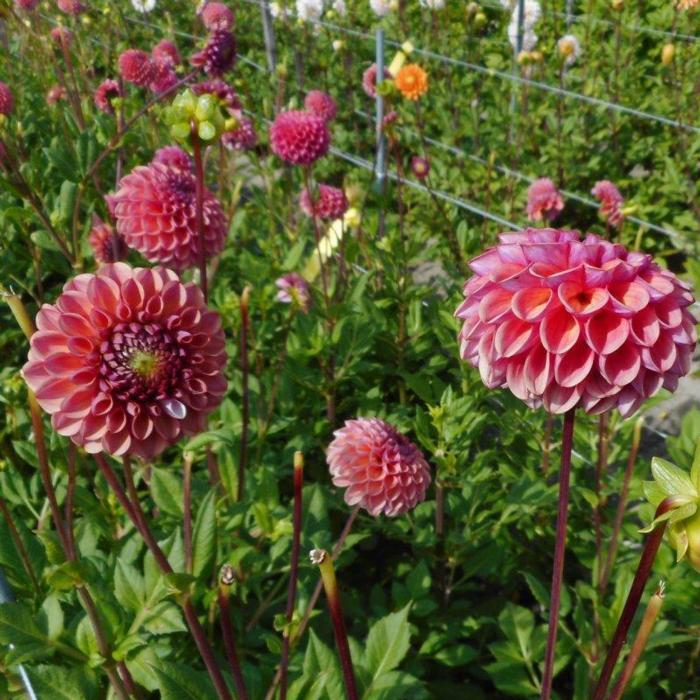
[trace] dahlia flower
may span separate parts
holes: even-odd
[[[195,284],[183,284],[175,273],[162,267],[147,269],[116,263],[103,266],[96,274],[81,274],[69,281],[54,305],[44,304],[36,317],[37,332],[32,336],[28,360],[21,372],[40,405],[51,417],[54,429],[91,453],[106,452],[114,455],[133,454],[150,460],[184,435],[193,435],[205,429],[207,415],[220,404],[227,385],[223,372],[226,363],[225,342],[219,315],[206,307],[201,290]]]
[[[326,122],[332,121],[335,117],[337,113],[337,105],[330,95],[320,90],[311,90],[305,97],[304,106],[306,110],[320,117]]]
[[[150,82],[149,87],[155,94],[160,95],[168,91],[179,81],[173,65],[169,58],[163,59],[152,59],[153,65],[153,76]]]
[[[382,514],[392,517],[405,513],[424,500],[427,488],[431,480],[429,467],[422,453],[408,438],[387,422],[376,418],[360,418],[346,421],[344,427],[334,432],[334,440],[330,443],[327,454],[327,461],[334,485],[345,489],[344,498],[349,506],[359,505],[375,517]]]
[[[33,11],[37,6],[39,4],[39,0],[14,0],[14,4],[16,9],[27,11]]]
[[[283,303],[291,304],[293,303],[297,305],[303,313],[307,313],[311,305],[311,299],[308,282],[297,273],[289,273],[277,279],[275,283],[279,291],[276,296],[277,300]]]
[[[372,64],[363,74],[362,85],[364,91],[370,98],[376,98],[377,94],[376,90],[377,78],[377,68],[376,64]],[[384,79],[391,79],[391,75],[386,68],[384,71]]]
[[[324,3],[323,0],[296,0],[296,13],[299,18],[304,21],[317,21],[322,17]]]
[[[557,43],[557,47],[560,55],[564,60],[564,64],[568,67],[574,64],[579,59],[581,52],[580,41],[573,35],[568,34],[560,38]]]
[[[414,175],[417,179],[422,180],[428,177],[430,170],[430,164],[428,160],[420,156],[413,156],[411,160],[411,169]]]
[[[116,194],[107,198],[110,210],[116,222],[116,229],[123,237],[128,246],[139,251],[150,261],[166,264],[176,270],[181,270],[198,264],[200,242],[197,235],[196,216],[195,176],[191,170],[185,170],[181,165],[188,156],[184,153],[177,159],[173,156],[171,147],[167,162],[152,161],[148,166],[138,166],[120,181]],[[223,248],[227,231],[227,222],[219,202],[213,193],[205,187],[203,206],[205,254],[207,258],[218,255]]]
[[[523,26],[522,41],[521,51],[530,52],[536,47],[538,39],[532,27]],[[518,25],[517,21],[511,21],[508,27],[508,39],[514,51],[518,49]]]
[[[69,47],[72,42],[73,38],[72,32],[64,27],[60,26],[55,26],[50,32],[50,36],[53,41],[63,46]]]
[[[540,178],[533,182],[528,191],[527,214],[529,220],[534,221],[551,221],[556,218],[565,205],[562,197],[552,180],[548,178]]]
[[[57,0],[57,5],[60,10],[64,13],[72,16],[76,16],[80,14],[85,8],[79,0]]]
[[[428,75],[421,67],[416,64],[408,64],[403,66],[396,76],[395,81],[395,86],[405,98],[414,101],[418,99],[428,91]]]
[[[14,106],[14,100],[12,92],[8,85],[0,80],[0,115],[9,116],[13,110]]]
[[[550,413],[563,413],[577,406],[589,413],[600,413],[616,407],[626,418],[662,387],[674,391],[681,376],[687,374],[696,340],[694,320],[688,308],[694,302],[687,285],[653,262],[651,257],[587,234],[581,242],[579,232],[529,228],[526,232],[501,234],[500,243],[471,261],[470,266],[475,274],[464,286],[465,299],[454,314],[464,322],[459,334],[461,358],[479,367],[482,380],[489,388],[504,387],[533,407],[544,406]]]
[[[622,207],[624,200],[617,187],[611,182],[607,180],[597,181],[590,193],[601,202],[599,210],[601,216],[613,226],[617,228],[622,225],[624,218]]]
[[[283,160],[294,165],[310,165],[327,153],[330,145],[330,134],[324,120],[314,114],[308,112],[292,110],[278,114],[269,131],[271,150]]]
[[[106,79],[99,85],[94,94],[94,103],[99,110],[107,114],[114,114],[114,108],[110,101],[121,96],[121,90],[118,82],[112,79]]]
[[[221,140],[224,146],[230,150],[234,150],[243,151],[252,149],[257,143],[257,135],[253,123],[249,118],[243,116],[237,118],[237,124],[236,128],[225,132],[221,135]]]
[[[210,35],[206,44],[203,49],[193,55],[190,59],[190,63],[195,67],[203,69],[207,75],[214,77],[220,77],[234,66],[237,57],[236,50],[236,43],[234,35],[229,30],[215,30]]]
[[[88,238],[89,243],[93,251],[94,258],[100,264],[116,262],[126,257],[128,251],[127,247],[122,238],[119,234],[115,234],[111,226],[100,219],[97,215],[93,214],[92,226]]]
[[[120,74],[124,80],[140,87],[146,87],[154,80],[156,68],[154,63],[147,52],[136,49],[128,49],[119,56],[118,65]]]
[[[194,165],[190,155],[177,146],[167,146],[157,150],[154,155],[151,163],[160,163],[169,168],[182,170],[186,172],[193,172]]]
[[[60,85],[53,85],[47,92],[46,97],[46,101],[48,105],[53,105],[66,98],[67,96],[67,92],[64,86]]]
[[[391,11],[391,0],[369,0],[370,7],[375,14],[380,17],[387,16]]]
[[[149,13],[155,9],[156,4],[156,0],[131,0],[131,4],[136,11],[140,13],[145,14]]]
[[[152,58],[157,61],[168,62],[174,67],[181,63],[181,58],[178,50],[175,44],[167,39],[163,39],[154,46],[151,51]]]
[[[347,210],[349,205],[345,194],[342,189],[319,183],[317,192],[314,199],[307,188],[303,189],[300,196],[300,207],[305,214],[310,217],[314,216],[322,220],[333,220],[341,218]]]
[[[221,2],[208,2],[202,11],[201,18],[207,30],[211,31],[220,30],[231,30],[234,25],[234,14],[232,10]]]

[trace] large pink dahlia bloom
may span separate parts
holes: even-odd
[[[430,480],[430,469],[420,450],[404,435],[387,422],[376,418],[359,418],[346,421],[344,427],[334,432],[334,439],[329,445],[327,459],[333,482],[337,487],[346,488],[344,497],[347,504],[353,506],[358,504],[372,515],[397,516],[413,508],[424,499]]]
[[[671,273],[655,264],[649,255],[627,251],[622,245],[610,243],[591,233],[581,240],[578,232],[549,229],[529,229],[522,233],[502,233],[499,243],[469,263],[475,274],[464,286],[465,299],[455,313],[464,322],[459,335],[461,357],[479,368],[483,382],[490,388],[504,387],[533,407],[543,405],[548,412],[562,413],[579,406],[589,413],[599,413],[617,407],[623,416],[631,415],[645,399],[657,393],[662,386],[675,391],[679,378],[688,372],[696,338],[693,318],[688,308],[694,302],[688,286]]]
[[[69,281],[54,305],[44,304],[36,317],[37,331],[32,337],[28,360],[22,372],[42,408],[51,415],[54,429],[91,453],[105,451],[114,455],[132,454],[151,459],[184,435],[193,435],[205,429],[207,416],[221,401],[227,385],[223,372],[226,361],[224,336],[219,315],[206,307],[201,290],[194,284],[183,284],[175,273],[164,268],[144,269],[118,263],[103,266],[96,274],[81,274]]]
[[[190,160],[185,153],[175,158],[175,149],[170,147],[165,157],[163,148],[149,166],[138,166],[120,181],[117,192],[108,198],[108,205],[116,223],[116,229],[124,238],[128,246],[139,251],[150,261],[165,264],[177,270],[197,265],[199,260],[199,242],[196,223],[196,186],[194,173],[182,165]],[[207,259],[218,255],[223,248],[227,231],[227,222],[219,201],[211,191],[204,187],[203,209],[205,250]]]
[[[556,186],[550,178],[541,178],[534,181],[528,190],[527,213],[528,219],[532,221],[551,221],[556,218],[564,206],[564,201]]]
[[[330,145],[330,134],[324,120],[317,115],[304,111],[293,110],[278,114],[269,131],[271,148],[273,152],[283,160],[294,165],[310,165],[327,153]]]

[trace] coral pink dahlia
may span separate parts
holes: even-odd
[[[9,116],[13,110],[14,102],[12,91],[6,83],[0,81],[0,115]]]
[[[624,215],[622,212],[622,207],[624,200],[617,187],[611,182],[607,180],[597,181],[590,193],[599,200],[601,204],[599,209],[601,216],[613,226],[617,228],[621,225],[624,219]]]
[[[203,9],[201,13],[201,17],[205,27],[208,31],[223,30],[232,30],[234,23],[234,14],[232,10],[221,2],[208,2]]]
[[[320,90],[312,90],[307,94],[304,102],[304,106],[306,110],[320,117],[326,122],[333,120],[337,113],[337,105],[330,95]]]
[[[123,238],[119,234],[115,234],[111,226],[100,219],[101,218],[93,213],[92,227],[88,237],[88,240],[91,247],[96,261],[102,264],[116,262],[126,257],[128,250]]]
[[[94,94],[94,101],[97,108],[101,111],[107,114],[114,114],[114,108],[111,101],[116,98],[121,97],[121,91],[118,81],[111,79],[106,79],[99,85]]]
[[[107,200],[116,223],[116,229],[124,238],[128,246],[139,251],[150,261],[162,263],[179,270],[196,265],[199,259],[199,244],[196,225],[195,178],[192,172],[176,165],[172,159],[168,164],[154,161],[147,166],[138,166],[120,181],[118,191]],[[203,208],[204,220],[205,251],[208,258],[219,254],[223,248],[227,231],[227,223],[220,204],[214,194],[205,187]],[[185,161],[186,153],[177,160],[181,163]]]
[[[296,165],[310,165],[327,153],[330,145],[330,134],[324,120],[314,114],[308,112],[292,110],[278,114],[269,131],[271,148],[273,152],[286,162]]]
[[[132,454],[151,459],[184,435],[193,435],[205,429],[207,415],[220,403],[227,386],[223,372],[226,361],[224,336],[219,315],[206,307],[201,291],[195,284],[183,284],[175,273],[164,268],[144,269],[117,263],[103,266],[96,274],[81,274],[69,281],[54,305],[44,304],[36,317],[37,331],[31,338],[31,349],[22,374],[44,410],[51,415],[54,429],[91,453],[105,451],[114,455]]]
[[[362,83],[363,90],[370,98],[376,98],[377,94],[376,90],[377,74],[377,68],[376,64],[372,64],[363,74]],[[384,79],[389,79],[392,77],[388,70],[384,69]]]
[[[340,218],[344,215],[347,210],[349,205],[345,194],[342,189],[319,183],[317,191],[312,202],[312,197],[307,188],[304,188],[300,196],[300,205],[303,212],[310,217],[315,216],[320,219],[325,220],[332,220]]]
[[[120,74],[124,80],[140,87],[146,87],[155,79],[156,75],[155,65],[149,54],[143,51],[136,49],[130,49],[125,51],[119,56],[118,63]]]
[[[500,243],[471,261],[470,266],[475,274],[464,286],[465,299],[454,314],[464,322],[459,335],[461,357],[479,368],[483,382],[490,388],[504,387],[533,407],[543,405],[550,413],[563,413],[577,406],[592,414],[616,408],[627,417],[662,387],[674,391],[680,377],[688,373],[696,338],[693,317],[688,308],[694,302],[686,284],[653,262],[649,255],[627,251],[622,245],[610,243],[590,233],[581,241],[578,232],[528,228],[525,232],[501,234]]]
[[[541,178],[534,181],[528,190],[527,215],[529,220],[534,221],[553,221],[564,207],[564,202],[562,197],[552,180],[548,178]]]
[[[346,489],[344,497],[347,504],[353,506],[358,504],[373,515],[397,516],[413,508],[424,499],[430,480],[430,469],[420,450],[404,435],[385,421],[375,418],[359,418],[346,421],[344,427],[336,431],[327,452],[327,460],[334,485]]]

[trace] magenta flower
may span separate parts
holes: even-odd
[[[174,67],[169,58],[164,59],[152,59],[153,67],[153,74],[149,86],[155,94],[160,95],[168,91],[179,81]]]
[[[225,30],[232,30],[235,20],[233,11],[228,7],[222,3],[218,2],[208,2],[203,9],[201,13],[201,17],[205,27],[208,31]]]
[[[111,102],[114,99],[122,96],[119,84],[116,80],[110,79],[106,79],[99,85],[94,94],[94,103],[99,110],[107,114],[114,114],[114,108]]]
[[[420,180],[426,179],[430,172],[430,164],[427,159],[419,156],[413,156],[411,160],[411,169],[415,177]]]
[[[529,229],[522,233],[502,233],[500,243],[470,262],[474,275],[464,286],[465,299],[454,314],[464,322],[459,334],[461,358],[480,368],[482,380],[489,388],[504,387],[534,408],[542,404],[550,413],[563,413],[577,406],[589,413],[600,413],[616,407],[626,418],[662,387],[674,391],[680,377],[688,373],[696,338],[693,316],[687,308],[694,302],[687,285],[652,261],[651,256],[631,251],[589,233],[581,242],[578,232],[549,229]]]
[[[53,85],[47,92],[46,97],[46,101],[48,105],[53,105],[57,103],[62,100],[67,98],[67,92],[65,88],[61,85]]]
[[[178,50],[175,44],[169,40],[163,39],[154,46],[151,51],[151,55],[154,61],[159,61],[168,63],[173,67],[178,66],[181,62],[181,58]]]
[[[337,105],[330,95],[320,90],[312,90],[307,94],[304,102],[304,106],[306,110],[318,116],[326,122],[332,121],[335,117],[337,113]]]
[[[194,165],[191,156],[178,146],[167,146],[157,150],[154,155],[151,163],[160,163],[171,169],[178,169],[187,172],[193,172]]]
[[[0,80],[0,115],[8,116],[12,113],[14,106],[14,100],[12,92],[9,86]]]
[[[83,12],[85,8],[79,0],[57,0],[57,5],[60,10],[64,13],[72,16],[76,16]]]
[[[144,51],[136,49],[130,49],[125,51],[119,56],[118,63],[120,74],[125,81],[141,87],[146,87],[155,79],[155,65],[149,54]]]
[[[305,214],[310,217],[315,216],[320,219],[325,220],[333,220],[341,218],[347,210],[349,205],[346,195],[342,189],[323,184],[319,184],[313,200],[307,188],[303,189],[300,196],[300,207]]]
[[[116,229],[123,237],[128,246],[139,251],[150,261],[166,264],[178,271],[196,265],[199,260],[199,244],[196,223],[195,177],[193,173],[173,163],[183,163],[188,156],[184,153],[177,159],[173,158],[172,147],[168,163],[154,161],[147,166],[139,166],[121,180],[116,194],[107,198],[111,213],[116,222]],[[220,203],[212,192],[205,188],[203,205],[205,249],[206,257],[210,258],[219,254],[223,248],[228,228]]]
[[[36,8],[39,3],[39,0],[14,0],[14,4],[16,9],[27,11],[32,11]]]
[[[601,202],[599,211],[603,219],[607,221],[614,227],[619,228],[624,220],[624,215],[621,210],[624,203],[624,199],[616,186],[611,182],[607,180],[597,181],[590,193]]]
[[[288,164],[309,166],[327,153],[330,146],[330,134],[324,120],[314,114],[308,112],[295,110],[279,113],[269,130],[271,150]]]
[[[392,517],[405,513],[424,500],[427,488],[431,480],[429,467],[421,452],[408,438],[387,422],[376,418],[359,418],[346,421],[344,427],[334,432],[334,439],[328,447],[327,460],[334,485],[345,489],[344,498],[349,506],[359,505],[375,517],[382,514]]]
[[[89,243],[92,249],[95,260],[99,263],[103,264],[116,262],[126,257],[128,250],[123,238],[119,234],[115,234],[111,226],[103,221],[95,214],[93,214],[92,226],[88,238]]]
[[[206,74],[212,77],[220,77],[234,66],[237,57],[235,36],[228,30],[217,30],[211,33],[206,44],[203,49],[192,56],[190,62],[194,67],[202,68]]]
[[[528,189],[527,216],[530,221],[551,221],[556,218],[565,205],[562,197],[552,180],[548,178],[541,178],[534,181]]]
[[[37,332],[32,336],[28,360],[21,372],[43,409],[50,414],[54,429],[91,453],[106,452],[114,455],[133,454],[150,460],[185,435],[193,435],[205,429],[207,415],[220,404],[227,386],[223,371],[226,363],[225,342],[219,315],[206,307],[201,290],[194,284],[183,284],[175,273],[164,268],[144,269],[117,263],[104,266],[96,274],[81,274],[69,281],[54,305],[44,304],[36,317]]]
[[[244,151],[254,148],[257,143],[257,135],[252,121],[246,117],[242,116],[237,118],[237,127],[222,134],[221,139],[224,146],[230,150]]]
[[[376,98],[377,94],[376,90],[377,72],[377,68],[376,64],[372,64],[363,74],[362,83],[363,90],[370,98]],[[391,75],[386,68],[384,71],[384,79],[391,79]]]
[[[67,47],[71,45],[73,39],[73,35],[69,30],[64,27],[60,26],[56,26],[51,30],[50,35],[51,39],[62,46],[66,46]]]
[[[311,299],[308,282],[297,273],[289,273],[277,279],[275,283],[279,290],[275,298],[280,302],[290,304],[295,303],[304,313],[308,313],[311,305]]]

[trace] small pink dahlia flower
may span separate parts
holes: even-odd
[[[153,59],[153,75],[149,87],[155,94],[160,95],[166,92],[178,82],[178,78],[174,68],[170,60]]]
[[[203,69],[206,74],[212,77],[220,77],[234,66],[237,58],[235,37],[229,30],[215,30],[210,35],[206,44],[202,50],[194,54],[190,59],[190,63],[195,67]]]
[[[14,106],[14,100],[12,92],[8,85],[0,80],[0,114],[3,115],[8,116],[12,113]]]
[[[344,427],[334,432],[334,439],[328,447],[327,460],[334,485],[345,489],[344,498],[349,506],[359,505],[375,517],[382,514],[392,517],[405,513],[424,500],[427,488],[431,479],[429,466],[421,452],[408,438],[387,422],[376,418],[360,418],[346,421]]]
[[[85,6],[78,0],[57,0],[57,5],[60,10],[64,13],[72,16],[76,16],[85,10]]]
[[[680,378],[688,373],[696,339],[693,317],[688,308],[694,302],[687,285],[652,261],[649,255],[633,252],[588,233],[582,241],[578,232],[549,229],[529,229],[524,232],[501,234],[499,243],[470,262],[474,274],[464,287],[465,299],[454,314],[464,322],[459,334],[461,358],[479,367],[482,380],[488,388],[504,387],[533,407],[544,406],[550,413],[563,413],[577,406],[589,413],[600,413],[616,407],[625,418],[635,412],[643,401],[663,388],[674,391]]]
[[[106,79],[99,85],[94,94],[94,102],[97,108],[103,113],[110,114],[114,114],[114,108],[111,102],[114,99],[122,96],[121,90],[118,81],[111,79]]]
[[[283,160],[294,165],[310,165],[320,158],[326,155],[330,146],[330,134],[324,120],[314,114],[308,112],[292,110],[278,114],[269,131],[271,150]]]
[[[56,26],[51,30],[50,35],[51,39],[56,43],[62,46],[64,45],[67,47],[71,45],[73,39],[73,35],[69,30],[64,27],[60,26]]]
[[[53,105],[58,103],[58,102],[67,98],[67,92],[65,88],[61,85],[53,85],[47,92],[46,97],[46,101],[48,105]]]
[[[304,106],[306,110],[320,117],[326,122],[332,121],[335,117],[337,113],[337,107],[336,103],[330,95],[320,90],[312,90],[307,94],[304,102]]]
[[[14,0],[14,4],[16,9],[27,11],[32,11],[36,8],[39,3],[39,0]]]
[[[319,184],[313,200],[311,194],[307,188],[303,189],[300,196],[300,206],[302,210],[307,216],[311,217],[315,216],[320,219],[325,220],[333,220],[341,218],[347,210],[349,205],[346,195],[342,189],[323,184]]]
[[[190,155],[178,146],[167,146],[157,150],[154,155],[151,163],[161,163],[170,168],[182,170],[186,172],[193,172],[194,165]]]
[[[92,249],[95,260],[101,264],[117,262],[126,257],[128,250],[123,238],[118,234],[114,233],[112,226],[105,222],[98,216],[93,214],[92,226],[88,238],[89,243]]]
[[[550,178],[541,178],[534,181],[528,189],[527,214],[529,220],[534,221],[551,221],[556,218],[564,206],[564,201],[556,186]]]
[[[201,18],[206,29],[210,31],[223,30],[232,30],[235,20],[233,11],[228,7],[222,3],[218,2],[208,2],[203,9],[201,13]]]
[[[238,117],[238,123],[235,129],[223,133],[221,139],[224,146],[230,150],[237,150],[241,151],[253,149],[257,143],[257,135],[252,120],[246,117]]]
[[[621,210],[624,203],[624,200],[618,188],[610,181],[607,180],[597,181],[590,193],[601,202],[599,211],[602,217],[612,225],[617,228],[624,222],[624,215]]]
[[[144,51],[136,49],[130,49],[125,51],[119,56],[118,63],[120,74],[124,80],[140,87],[146,87],[154,80],[156,71],[154,63],[149,54]]]
[[[217,97],[228,112],[232,114],[238,115],[242,107],[241,102],[235,89],[223,80],[217,78],[201,82],[193,85],[191,89],[196,95],[211,94]]]
[[[116,222],[116,229],[123,237],[128,246],[139,251],[150,261],[165,264],[178,271],[195,265],[199,262],[199,242],[196,223],[195,175],[179,166],[173,167],[172,163],[152,162],[147,166],[138,166],[120,181],[117,192],[108,198],[110,210]],[[207,259],[218,255],[223,248],[228,228],[225,216],[218,200],[212,192],[205,188],[203,207],[205,250]],[[186,153],[179,160],[184,161]]]
[[[159,61],[168,63],[173,67],[175,67],[181,63],[181,58],[178,50],[176,46],[171,40],[163,39],[154,46],[151,51],[151,55],[154,61]]]
[[[122,262],[103,266],[96,274],[81,274],[69,281],[54,305],[44,304],[36,317],[37,332],[32,336],[28,360],[21,372],[43,409],[50,414],[54,429],[91,453],[106,452],[114,455],[133,454],[150,460],[184,435],[194,435],[206,428],[206,417],[221,401],[227,386],[223,373],[226,361],[225,342],[219,315],[206,307],[201,290],[194,284],[183,284],[175,273],[164,268],[132,268]]]
[[[362,85],[364,91],[370,98],[376,98],[377,94],[376,90],[377,74],[377,68],[376,64],[372,64],[363,74]],[[386,68],[384,71],[384,79],[391,79],[391,75]]]
[[[303,313],[308,313],[311,305],[311,299],[308,282],[297,273],[289,273],[277,279],[275,283],[279,291],[276,296],[277,301],[289,304],[296,303]]]
[[[430,162],[426,158],[419,156],[413,156],[411,160],[411,169],[414,175],[419,181],[427,178],[430,172]]]

